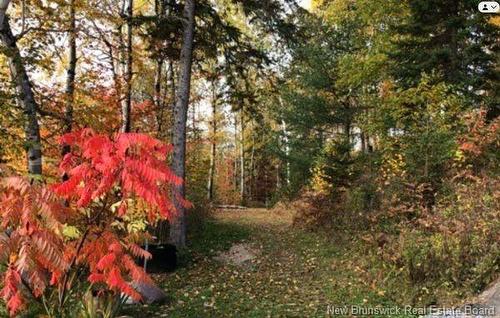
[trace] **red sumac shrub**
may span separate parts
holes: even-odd
[[[8,266],[3,276],[4,283],[0,295],[6,303],[10,314],[14,315],[21,310],[27,293],[36,298],[40,297],[52,286],[57,292],[58,306],[63,307],[77,276],[85,272],[86,279],[96,289],[125,294],[135,299],[142,298],[132,287],[132,282],[151,282],[144,270],[135,264],[134,257],[150,258],[150,254],[143,250],[139,245],[141,239],[146,236],[145,227],[136,226],[168,218],[176,210],[169,199],[171,194],[170,188],[181,183],[182,179],[174,175],[167,165],[167,156],[171,148],[146,135],[134,133],[119,133],[112,137],[98,134],[88,128],[62,136],[61,142],[71,146],[72,152],[63,158],[59,168],[67,175],[67,180],[53,185],[46,185],[17,177],[6,179],[1,183],[0,202],[0,261]]]

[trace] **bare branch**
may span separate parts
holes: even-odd
[[[64,120],[64,116],[60,114],[50,111],[39,108],[38,107],[37,112],[42,116],[49,117],[60,120]]]
[[[28,27],[15,36],[16,40],[18,40],[25,36],[27,34],[34,31],[42,32],[47,33],[65,33],[69,32],[69,29],[55,29],[51,28],[35,27]]]

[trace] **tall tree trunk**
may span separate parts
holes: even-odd
[[[348,119],[344,124],[342,128],[343,128],[343,132],[345,140],[345,142],[349,143],[350,146],[348,151],[344,154],[348,157],[346,158],[350,158],[352,149],[351,140],[351,134],[352,124],[350,119]]]
[[[37,112],[38,106],[34,96],[31,82],[24,66],[22,57],[17,46],[17,40],[14,36],[11,29],[8,16],[5,13],[10,1],[0,1],[0,20],[2,23],[0,26],[0,40],[4,47],[4,52],[8,60],[12,80],[15,82],[18,103],[22,107],[25,117],[25,139],[27,147],[27,164],[29,173],[35,175],[42,175],[42,154],[40,132],[37,116]]]
[[[289,160],[290,153],[290,149],[289,140],[286,122],[282,119],[282,127],[284,146],[285,150],[286,164],[285,162],[286,170],[286,184],[288,188],[290,185],[290,178],[291,174],[290,159]]]
[[[161,113],[159,116],[158,129],[158,133],[161,139],[170,143],[172,139],[173,124],[172,117],[173,110],[175,106],[175,83],[174,64],[171,59],[165,61],[163,58],[163,64],[167,63],[166,75],[165,73],[166,82],[164,86],[155,88],[161,93],[160,100]],[[170,223],[164,220],[159,222],[154,231],[158,244],[165,244],[169,242],[170,238]],[[172,0],[157,0],[156,9],[158,14],[164,17],[166,16],[170,16],[172,12]]]
[[[351,143],[351,123],[352,122],[348,121],[345,123],[344,130],[344,134],[346,138],[347,142]]]
[[[116,62],[113,62],[114,67],[113,70],[113,77],[114,81],[117,100],[117,106],[121,111],[123,96],[123,79],[125,71],[125,44],[123,38],[123,24],[121,24],[116,27],[115,34],[117,43]],[[110,54],[112,57],[114,48],[111,43],[109,48]],[[124,16],[124,11],[120,13]],[[120,124],[120,130],[121,128],[121,122]]]
[[[238,174],[238,163],[239,165],[237,152],[238,142],[238,122],[237,115],[235,112],[234,117],[234,152],[233,171],[233,175],[234,191],[237,192],[239,191],[238,182],[239,179]]]
[[[69,0],[70,12],[69,38],[68,41],[68,56],[69,62],[67,70],[67,78],[65,94],[66,94],[66,102],[64,118],[64,132],[68,133],[72,131],[74,104],[75,83],[77,58],[76,53],[76,32],[75,9],[75,0]],[[64,144],[62,148],[62,155],[63,157],[70,152],[70,145]],[[67,179],[66,174],[62,179]]]
[[[281,120],[281,125],[283,137],[284,149],[286,161],[285,162],[285,182],[287,187],[289,188],[291,184],[291,175],[290,154],[290,141],[286,123],[284,119]],[[285,106],[281,97],[279,97],[279,104],[283,107]]]
[[[127,28],[125,54],[126,63],[125,67],[123,96],[121,97],[122,109],[122,123],[121,132],[130,132],[131,128],[131,104],[132,82],[133,62],[132,49],[133,51],[132,43],[132,29],[133,7],[133,0],[128,0],[127,5],[126,11]]]
[[[215,165],[216,156],[217,138],[217,96],[217,92],[216,83],[214,79],[212,82],[212,122],[211,120],[212,132],[211,148],[210,157],[210,164],[208,177],[207,192],[207,197],[209,201],[212,201],[214,197],[214,187]]]
[[[245,127],[243,111],[242,109],[240,112],[240,124],[241,128],[240,141],[240,198],[241,204],[244,204],[245,198],[245,164],[244,135]]]
[[[158,137],[161,138],[163,130],[163,119],[164,111],[162,95],[162,72],[164,61],[161,57],[156,60],[156,69],[154,81],[154,93],[153,100],[156,111],[157,123],[157,127]]]
[[[167,107],[167,115],[165,119],[164,119],[167,123],[167,131],[164,133],[170,142],[173,136],[173,111],[175,107],[176,99],[176,72],[174,62],[172,58],[169,58],[166,63],[167,63],[166,74],[166,83],[165,83],[163,100],[165,103],[164,107]],[[162,0],[162,3],[165,16],[171,16],[175,5],[177,0]],[[171,46],[170,40],[167,43]]]
[[[154,93],[153,100],[155,107],[156,111],[157,125],[157,130],[158,138],[163,139],[165,136],[164,130],[165,116],[165,96],[162,91],[163,85],[162,86],[163,78],[163,71],[165,63],[165,59],[160,51],[156,60],[156,69],[154,81]],[[170,14],[170,9],[167,13],[167,0],[155,0],[155,13],[158,19],[164,19],[167,14]],[[161,43],[161,46],[165,45],[165,43]]]
[[[279,162],[276,165],[276,190],[279,191],[282,189],[281,174],[281,162],[277,161]]]
[[[248,197],[251,201],[253,199],[255,184],[255,137],[253,123],[252,125],[252,142],[249,168],[250,170],[249,174],[250,176],[250,180],[248,188]]]
[[[169,60],[167,65],[166,82],[166,86],[164,90],[165,97],[164,98],[167,102],[168,109],[167,116],[166,120],[168,124],[168,129],[165,135],[171,140],[173,136],[173,111],[175,107],[176,89],[176,80],[175,82],[176,72],[173,60]]]
[[[191,80],[191,74],[195,25],[195,0],[186,0],[183,13],[184,21],[183,20],[184,28],[183,41],[179,63],[179,71],[178,88],[176,94],[176,104],[174,110],[174,119],[173,142],[174,148],[172,160],[172,169],[174,173],[185,181],[186,128],[187,116],[187,112],[189,103]],[[186,242],[186,224],[185,205],[183,202],[185,195],[185,183],[174,187],[173,196],[173,200],[176,210],[171,219],[170,236],[171,243],[179,247],[185,246]]]

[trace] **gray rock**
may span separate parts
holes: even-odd
[[[456,308],[447,312],[425,316],[425,318],[500,318],[500,279],[499,279],[477,297],[467,304]]]
[[[131,284],[134,289],[143,297],[142,302],[146,304],[161,303],[165,302],[167,300],[167,296],[165,292],[154,284],[150,284],[135,282]],[[125,302],[127,304],[134,304],[139,303],[128,297]]]

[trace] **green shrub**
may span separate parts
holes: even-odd
[[[438,204],[435,215],[430,215],[405,225],[392,249],[398,256],[396,262],[405,269],[408,280],[412,283],[428,287],[438,285],[466,291],[471,293],[480,290],[495,278],[500,268],[500,226],[499,221],[500,205],[498,200],[491,200],[492,197],[500,198],[499,184],[498,180],[486,178],[472,183],[458,185],[454,196],[445,198]]]

